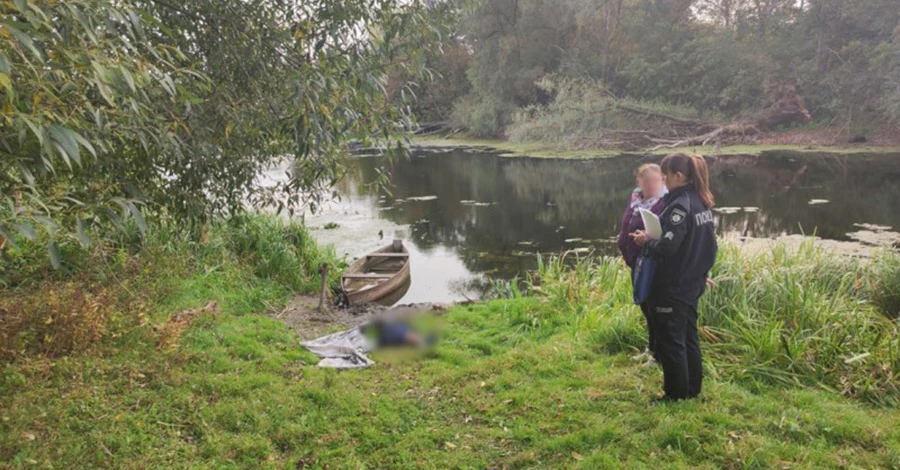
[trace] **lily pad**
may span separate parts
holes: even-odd
[[[712,209],[716,212],[723,214],[734,214],[739,212],[743,209],[740,207],[719,207]]]

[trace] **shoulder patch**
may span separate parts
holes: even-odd
[[[671,212],[669,219],[672,225],[678,225],[684,222],[687,217],[687,212],[680,208],[674,208]]]

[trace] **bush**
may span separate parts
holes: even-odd
[[[47,284],[39,294],[11,298],[7,297],[0,299],[0,359],[16,356],[27,352],[55,356],[67,354],[86,349],[100,340],[107,331],[107,325],[116,308],[114,297],[106,288],[87,285],[77,282]],[[134,310],[140,313],[140,306],[135,306]]]
[[[455,126],[467,129],[469,133],[476,137],[497,137],[503,134],[505,128],[515,108],[512,104],[505,103],[492,97],[481,97],[477,95],[471,95],[458,101],[454,107],[450,122]]]
[[[51,270],[40,241],[18,240],[15,249],[4,254],[20,272],[12,273],[6,262],[0,269],[0,275],[15,281],[14,287],[0,291],[0,360],[26,355],[59,356],[86,351],[108,339],[133,334],[154,336],[158,332],[143,327],[155,320],[164,322],[173,313],[167,310],[172,295],[187,284],[191,298],[202,304],[219,295],[239,296],[247,312],[269,309],[266,298],[294,292],[316,293],[321,285],[317,267],[326,262],[337,268],[331,270],[331,285],[335,286],[343,263],[336,259],[333,252],[320,250],[302,225],[266,215],[251,215],[210,224],[197,239],[169,224],[152,224],[143,238],[130,236],[127,232],[87,250],[76,244],[62,246],[64,259],[78,262],[64,265],[62,270]]]

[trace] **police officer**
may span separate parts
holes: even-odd
[[[657,259],[658,264],[648,302],[657,337],[656,357],[663,367],[665,395],[654,400],[663,402],[696,397],[701,393],[703,373],[697,322],[698,302],[706,287],[708,274],[716,258],[717,246],[711,209],[714,205],[714,198],[709,188],[708,166],[702,156],[677,153],[665,157],[661,164],[666,185],[670,192],[664,197],[665,207],[660,216],[662,235],[658,240],[650,239],[644,231],[638,231],[632,234],[636,244],[643,247],[649,255]]]

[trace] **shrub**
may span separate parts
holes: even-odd
[[[47,284],[39,295],[28,295],[14,298],[6,297],[0,299],[0,359],[13,357],[26,353],[56,356],[84,350],[97,343],[107,331],[107,325],[116,308],[113,295],[105,288],[77,282]]]
[[[502,135],[507,124],[514,110],[514,106],[489,96],[483,97],[476,95],[471,95],[458,101],[454,107],[451,117],[451,123],[455,126],[467,129],[474,137],[496,137]]]
[[[14,273],[5,262],[0,273],[16,282],[14,287],[0,291],[0,360],[28,355],[59,356],[86,351],[106,340],[134,333],[151,337],[168,335],[165,328],[159,330],[144,328],[152,320],[166,322],[172,312],[165,311],[171,296],[188,279],[198,302],[207,303],[218,290],[228,290],[227,295],[249,297],[244,299],[245,309],[263,309],[267,303],[252,286],[263,286],[270,295],[292,292],[317,292],[320,284],[318,268],[323,262],[342,267],[332,251],[321,251],[303,226],[268,215],[249,215],[210,224],[198,240],[169,224],[151,224],[144,237],[123,234],[87,249],[76,244],[62,245],[63,259],[77,258],[79,262],[64,266],[63,270],[52,270],[39,241],[20,240],[4,257],[14,261]],[[331,285],[335,285],[340,269],[332,269]],[[163,310],[162,315],[151,317],[151,312]]]

